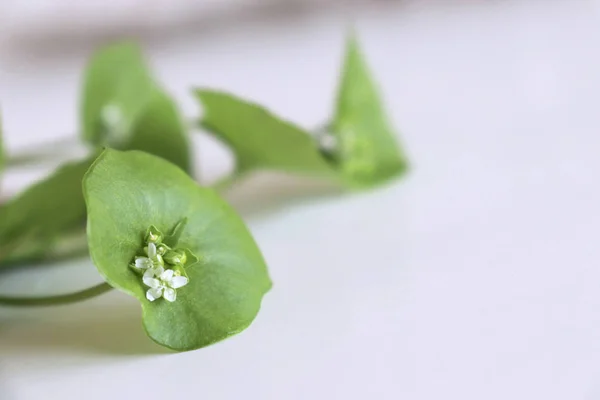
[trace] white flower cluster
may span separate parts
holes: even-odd
[[[188,283],[188,277],[182,276],[179,270],[174,270],[173,267],[183,267],[186,261],[185,251],[179,249],[171,250],[165,245],[160,243],[160,235],[153,236],[150,232],[148,239],[148,244],[144,249],[146,256],[136,256],[132,268],[143,273],[142,280],[145,285],[149,287],[146,293],[146,298],[150,301],[154,301],[162,297],[169,302],[174,302],[176,299],[176,289],[183,287]]]

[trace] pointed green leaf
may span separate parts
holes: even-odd
[[[199,348],[231,336],[247,327],[256,316],[263,296],[271,285],[263,259],[254,241],[241,219],[213,190],[200,187],[180,169],[157,157],[138,151],[121,152],[107,149],[91,167],[84,179],[84,192],[88,213],[88,238],[91,256],[99,271],[111,285],[137,298],[142,306],[144,327],[151,338],[161,345],[180,351]],[[150,225],[174,240],[179,248],[186,249],[199,258],[199,262],[185,268],[190,283],[176,290],[177,298],[173,303],[160,298],[151,302],[146,297],[147,288],[130,265],[145,245],[144,238]]]
[[[82,100],[81,121],[83,138],[88,142],[95,145],[106,145],[118,147],[128,140],[132,126],[152,97],[156,86],[139,47],[135,43],[126,42],[107,46],[97,51],[92,57],[85,72]]]
[[[368,67],[362,55],[355,37],[351,36],[348,41],[344,66],[339,89],[336,113],[329,128],[335,136],[337,145],[332,157],[349,185],[360,187],[382,183],[403,173],[407,168],[407,161],[397,144],[395,134],[391,128],[375,84],[370,75]]]
[[[22,258],[30,258],[42,255],[52,247],[55,241],[62,235],[84,226],[86,211],[81,187],[83,176],[95,157],[91,157],[81,161],[67,164],[45,179],[35,184],[14,199],[0,207],[0,262]]]
[[[238,171],[247,171],[253,169],[270,169],[290,172],[312,174],[329,174],[332,170],[320,154],[316,142],[307,132],[296,126],[277,117],[264,108],[258,105],[233,96],[227,93],[205,90],[196,90],[195,93],[203,105],[204,113],[202,125],[231,147],[236,156]]]

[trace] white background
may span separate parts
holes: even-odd
[[[600,215],[600,134],[600,8],[590,1],[564,1],[472,1],[468,4],[407,2],[353,10],[364,49],[382,87],[392,118],[414,166],[408,177],[385,188],[361,194],[335,196],[324,185],[272,176],[258,178],[235,189],[229,198],[243,214],[266,257],[274,283],[254,324],[244,333],[208,348],[181,354],[166,354],[143,335],[137,301],[117,292],[76,305],[35,310],[0,308],[0,399],[239,399],[458,399],[463,400],[600,399]],[[192,84],[224,88],[266,104],[276,112],[307,127],[318,126],[330,113],[342,48],[345,19],[339,9],[324,8],[318,12],[283,14],[271,19],[253,18],[223,27],[150,35],[144,43],[157,72],[191,117],[198,112],[188,90]],[[50,38],[11,42],[0,54],[0,96],[8,145],[13,151],[76,131],[80,72],[91,45],[82,42],[56,43]],[[87,286],[100,278],[88,260],[47,270],[1,275],[2,293],[57,293]],[[204,175],[213,178],[227,168],[226,155],[207,140],[199,140],[198,145]],[[4,184],[10,193],[25,185],[37,172],[12,173]]]

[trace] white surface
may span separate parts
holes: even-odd
[[[145,354],[156,349],[142,334],[136,303],[116,292],[80,305],[40,310],[0,310],[0,399],[13,400],[50,398],[73,399],[137,398],[146,389],[145,399],[183,398],[226,399],[456,399],[465,400],[596,399],[600,397],[600,260],[598,207],[600,54],[598,9],[583,1],[528,1],[457,7],[398,7],[362,15],[358,23],[365,50],[381,84],[414,165],[410,177],[382,190],[337,198],[312,197],[294,201],[307,187],[246,185],[234,198],[266,256],[275,285],[255,323],[245,333],[208,348],[184,354]],[[149,51],[162,78],[192,114],[196,109],[186,90],[191,83],[230,89],[271,106],[276,111],[307,126],[317,126],[329,113],[341,50],[342,22],[331,14],[261,26],[245,26],[223,33],[149,44]],[[60,60],[11,58],[1,64],[0,89],[9,144],[13,148],[75,129],[78,74],[85,55]],[[97,279],[91,264],[69,265],[70,279],[59,284],[52,273],[28,283],[23,275],[4,278],[0,288],[13,291],[34,285],[39,291],[78,287]],[[221,158],[204,148],[204,164],[218,163]]]
[[[41,38],[54,35],[71,36],[101,36],[124,32],[128,33],[145,29],[163,27],[175,28],[179,25],[189,23],[199,18],[208,21],[228,16],[239,17],[247,13],[257,13],[290,6],[303,8],[321,7],[342,2],[356,2],[356,0],[181,0],[90,0],[83,1],[63,0],[1,0],[0,5],[0,33],[11,38],[10,43],[15,39],[22,40]]]

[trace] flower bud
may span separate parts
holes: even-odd
[[[164,244],[159,244],[157,247],[157,254],[163,256],[169,251],[171,250],[170,247]]]
[[[168,250],[164,256],[164,260],[168,263],[174,265],[183,265],[186,263],[187,259],[186,253],[184,250],[180,249],[176,249],[172,250]]]
[[[145,240],[148,243],[161,243],[163,239],[163,236],[161,232],[153,226],[151,226],[148,230],[146,235]]]

